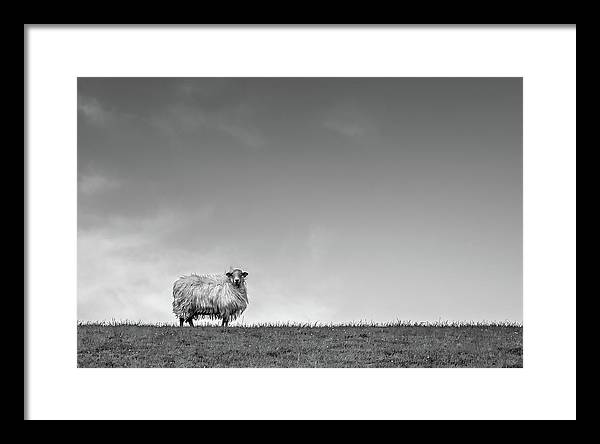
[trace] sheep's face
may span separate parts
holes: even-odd
[[[242,286],[245,282],[245,278],[247,277],[248,273],[239,269],[235,269],[233,270],[226,273],[226,274],[233,286],[238,287]]]

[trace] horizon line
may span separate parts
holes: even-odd
[[[365,321],[335,322],[319,322],[283,321],[265,322],[245,323],[243,322],[231,325],[227,328],[283,327],[300,327],[305,328],[334,327],[448,327],[514,327],[523,328],[523,322],[508,320],[485,320],[481,321],[449,320],[419,321],[405,320],[398,320],[385,322]],[[108,321],[104,320],[100,321],[77,321],[77,326],[129,326],[152,327],[176,327],[180,328],[177,322],[156,322],[121,320],[113,320]],[[207,320],[198,322],[195,327],[220,327],[222,325]]]

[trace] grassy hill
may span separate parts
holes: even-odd
[[[407,324],[330,326],[284,325],[235,326],[224,329],[215,326],[179,327],[168,325],[125,324],[78,324],[77,362],[78,367],[481,367],[523,367],[522,326],[510,324]]]

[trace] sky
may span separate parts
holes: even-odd
[[[241,320],[245,323],[280,322],[316,322],[323,323],[417,321],[522,321],[522,78],[78,78],[78,320],[83,321],[126,320],[148,322],[176,322],[172,309],[172,283],[183,274],[222,273],[231,266],[246,269],[249,305]]]

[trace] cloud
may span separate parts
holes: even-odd
[[[285,253],[260,258],[253,245],[239,246],[239,237],[212,239],[211,243],[192,242],[195,233],[202,232],[202,224],[217,219],[214,209],[209,207],[184,212],[165,208],[146,218],[106,217],[102,224],[97,223],[90,229],[78,229],[78,319],[84,321],[113,319],[152,322],[176,322],[171,310],[173,281],[183,274],[195,273],[219,273],[231,264],[243,266],[250,272],[248,280],[250,305],[241,322],[322,322],[335,318],[337,312],[335,294],[342,294],[344,278],[324,261],[331,243],[332,232],[316,224],[308,230],[308,242],[290,259]],[[184,240],[173,242],[174,236]]]
[[[184,79],[175,87],[182,100],[215,98],[221,98],[231,89],[232,83],[230,79],[226,78],[203,78],[202,82],[198,82],[196,77],[193,79]]]
[[[169,247],[166,238],[175,231],[181,230],[182,220],[178,215],[165,210],[145,219],[108,218],[102,226],[92,229],[80,229],[78,233],[78,320],[98,320],[123,319],[165,322],[173,320],[171,309],[171,285],[180,274],[201,270],[216,270],[221,269],[224,255],[219,247],[209,247],[202,252],[177,246]]]
[[[78,187],[80,193],[84,195],[93,195],[119,188],[120,184],[116,179],[111,179],[103,175],[95,173],[85,175],[81,175],[79,179]]]
[[[77,106],[78,111],[85,121],[91,125],[105,129],[108,127],[118,126],[123,127],[133,121],[138,121],[143,122],[144,118],[140,115],[134,114],[115,108],[109,108],[94,97],[79,94]]]
[[[262,134],[254,127],[237,123],[223,122],[215,125],[216,128],[229,135],[240,142],[244,145],[251,148],[259,148],[265,145],[265,140]]]
[[[80,95],[78,97],[78,110],[87,121],[95,125],[104,126],[108,123],[113,120],[113,114],[102,107],[97,99]]]
[[[153,125],[162,133],[169,137],[180,138],[191,135],[206,137],[207,131],[214,131],[231,139],[243,147],[254,151],[266,145],[266,135],[252,122],[257,110],[242,103],[238,103],[220,108],[206,108],[181,104],[172,106],[163,114],[156,116],[152,119]]]
[[[322,123],[323,127],[338,134],[344,138],[361,140],[375,133],[376,127],[371,118],[362,111],[357,105],[352,103],[348,104],[342,104],[335,107],[327,113]]]

